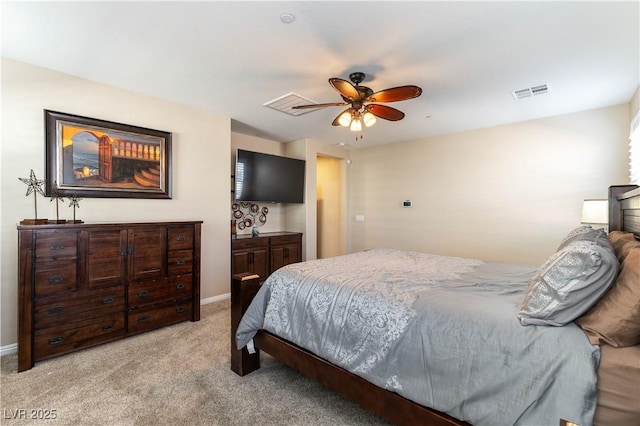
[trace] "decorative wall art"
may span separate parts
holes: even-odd
[[[84,197],[132,198],[171,198],[171,133],[74,115],[45,110],[46,150],[46,195],[50,196],[55,189],[62,196],[69,197],[73,194]]]
[[[268,207],[264,206],[261,209],[258,204],[246,202],[234,202],[232,205],[232,234],[234,228],[241,230],[248,228],[252,228],[252,235],[257,236],[258,234],[258,227],[262,226],[267,222]]]

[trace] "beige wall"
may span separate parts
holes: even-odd
[[[21,219],[34,217],[32,197],[25,197],[26,186],[17,179],[28,176],[31,168],[40,179],[44,177],[45,150],[43,110],[46,109],[172,132],[173,199],[169,200],[111,199],[86,198],[79,203],[78,218],[87,222],[110,221],[185,220],[203,220],[202,237],[202,298],[208,298],[228,293],[228,275],[230,262],[229,241],[229,184],[230,118],[220,116],[107,86],[3,58],[2,63],[2,125],[0,186],[1,266],[1,346],[16,343],[17,291],[17,237],[16,226]],[[38,203],[39,217],[55,218],[54,203],[40,196]],[[60,215],[68,217],[72,213],[66,203]]]
[[[561,238],[580,222],[582,201],[587,198],[606,198],[608,185],[626,183],[628,178],[627,149],[629,118],[629,104],[619,106],[496,127],[353,151],[349,174],[349,251],[383,246],[498,261],[532,264],[540,264],[556,247]],[[401,208],[401,201],[412,200],[413,208]],[[365,222],[355,222],[355,215],[365,215]]]

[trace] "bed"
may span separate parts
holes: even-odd
[[[608,306],[617,302],[624,278],[627,286],[637,287],[640,268],[640,245],[622,254],[640,235],[640,189],[634,186],[616,186],[609,188],[610,210],[609,236],[581,227],[568,234],[552,257],[539,268],[522,265],[509,265],[395,250],[378,249],[342,257],[290,265],[276,272],[262,285],[260,277],[240,273],[232,278],[231,365],[236,374],[244,375],[259,368],[259,354],[262,350],[395,424],[458,425],[526,424],[635,425],[639,416],[640,347],[637,343],[640,303],[631,303],[627,293],[623,298],[632,315],[624,336],[611,323],[599,328]],[[565,309],[568,301],[547,296],[544,285],[557,279],[557,265],[575,260],[576,252],[584,251],[598,249],[598,265],[581,274],[604,285],[572,285],[570,309]],[[576,299],[580,299],[580,313],[574,322]],[[611,241],[611,235],[619,235],[618,241]],[[301,303],[287,305],[291,299]]]

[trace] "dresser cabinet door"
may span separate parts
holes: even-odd
[[[144,279],[159,278],[166,275],[166,227],[147,227],[143,228],[133,228],[128,230],[128,242],[127,251],[129,266],[129,279],[133,281]]]
[[[294,235],[292,236],[281,236],[272,238],[270,254],[270,273],[272,273],[276,270],[291,263],[296,263],[301,261],[301,235]]]
[[[126,282],[126,260],[127,234],[125,230],[91,230],[82,232],[82,241],[86,244],[87,250],[86,268],[87,284],[89,288],[101,288],[122,285]]]
[[[256,274],[263,278],[266,278],[268,274],[268,266],[267,262],[268,258],[268,249],[266,248],[260,248],[241,250],[236,250],[232,251],[232,275],[245,272]]]

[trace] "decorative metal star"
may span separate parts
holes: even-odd
[[[19,180],[28,185],[28,190],[27,188],[26,197],[35,192],[39,193],[44,196],[46,195],[41,187],[45,184],[44,180],[37,179],[33,170],[31,169],[29,178],[18,178]]]
[[[35,218],[37,221],[37,195],[38,193],[45,197],[45,194],[42,188],[46,181],[37,179],[33,170],[31,169],[29,178],[18,178],[19,180],[28,185],[28,190],[27,188],[26,197],[33,193],[34,195],[34,204]]]
[[[77,197],[77,194],[74,194],[69,198],[70,202],[69,207],[79,208],[79,201],[83,200],[82,199]]]
[[[73,222],[76,223],[76,208],[79,208],[79,202],[83,199],[76,196],[78,195],[74,193],[69,199],[70,201],[69,207],[73,207]]]

